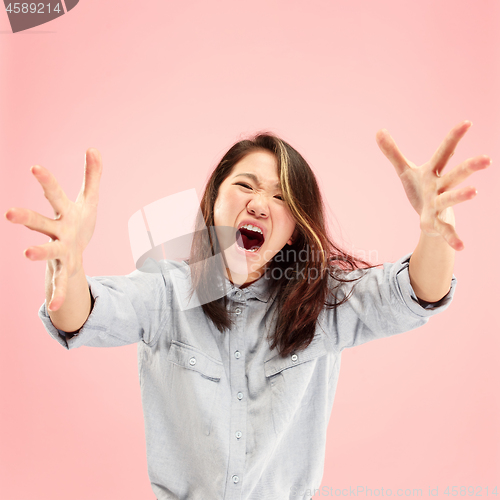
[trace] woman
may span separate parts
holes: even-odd
[[[457,280],[452,274],[454,251],[464,248],[454,229],[452,205],[474,197],[474,187],[449,191],[476,170],[488,167],[490,160],[486,155],[468,160],[441,177],[442,170],[471,123],[465,121],[453,129],[429,162],[418,168],[405,159],[386,130],[378,132],[376,141],[397,170],[409,199],[421,218],[421,238],[414,252],[378,269],[341,252],[327,236],[320,193],[314,175],[303,158],[291,146],[269,133],[236,144],[226,153],[210,178],[201,203],[202,218],[194,238],[188,265],[148,259],[142,268],[127,276],[85,277],[81,257],[95,226],[99,181],[103,165],[97,150],[87,150],[84,184],[75,204],[69,201],[49,171],[37,166],[31,168],[56,212],[54,221],[25,209],[9,209],[6,218],[52,237],[50,243],[25,250],[31,260],[47,260],[46,302],[38,312],[47,330],[64,347],[124,345],[138,341],[140,380],[145,421],[149,476],[157,499],[309,499],[321,483],[328,421],[334,398],[342,349],[416,328],[450,305]],[[199,307],[183,308],[181,302],[186,295],[198,297]]]

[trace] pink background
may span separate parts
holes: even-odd
[[[200,195],[205,179],[222,154],[244,134],[267,128],[283,136],[306,157],[319,177],[331,213],[333,234],[350,250],[364,250],[373,261],[393,261],[416,248],[420,225],[391,164],[379,151],[374,138],[378,129],[387,127],[406,156],[419,165],[430,157],[452,126],[466,118],[475,123],[455,152],[450,167],[474,155],[489,154],[494,164],[461,185],[476,185],[478,197],[455,208],[457,229],[466,246],[456,257],[457,295],[449,309],[418,330],[344,351],[339,385],[329,428],[323,486],[335,488],[407,489],[437,487],[442,498],[446,486],[464,486],[485,497],[487,488],[500,487],[498,265],[499,116],[500,6],[499,0],[340,0],[103,2],[82,0],[74,9],[54,22],[12,35],[5,11],[0,11],[0,161],[3,177],[0,187],[1,213],[16,205],[54,216],[29,168],[38,163],[52,171],[70,198],[75,199],[82,182],[84,151],[97,146],[104,162],[98,222],[94,236],[83,258],[87,275],[127,274],[134,269],[126,227],[131,214],[159,198],[194,187]],[[1,219],[1,319],[0,498],[7,500],[155,499],[149,485],[135,345],[120,348],[64,350],[45,331],[36,313],[44,298],[45,263],[28,261],[22,254],[27,247],[48,241],[47,237]]]

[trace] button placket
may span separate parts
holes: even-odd
[[[230,442],[230,453],[229,474],[227,478],[228,483],[235,493],[241,490],[243,477],[241,473],[244,469],[246,458],[246,438],[245,433],[246,429],[247,401],[244,396],[246,388],[246,383],[244,355],[245,338],[244,335],[246,315],[245,307],[247,307],[245,293],[240,290],[235,290],[233,297],[233,305],[232,310],[234,315],[235,325],[229,340],[229,359],[231,375],[230,385],[232,394],[236,401],[231,406],[231,420],[229,432],[232,434]],[[234,359],[230,354],[232,351]]]

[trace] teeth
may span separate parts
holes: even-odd
[[[254,226],[251,224],[244,224],[244,225],[240,227],[240,229],[243,228],[259,233],[262,235],[263,235],[263,233],[261,229],[256,226]],[[259,250],[259,248],[251,249],[247,249],[240,247],[236,241],[237,246],[248,252],[255,252]]]
[[[250,224],[246,224],[240,227],[244,228],[257,232],[261,234],[263,234],[261,229],[257,227]]]
[[[255,249],[251,249],[249,250],[242,247],[237,243],[236,244],[239,248],[248,252],[256,252],[258,249],[259,248]]]

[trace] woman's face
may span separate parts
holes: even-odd
[[[296,223],[281,196],[276,157],[270,152],[263,149],[250,153],[236,164],[229,175],[220,186],[214,208],[214,217],[217,234],[223,248],[227,266],[231,274],[230,279],[238,285],[251,283],[260,277],[264,272],[266,264],[287,244],[291,244]],[[257,227],[261,231],[254,231]],[[232,229],[220,229],[223,227]]]

